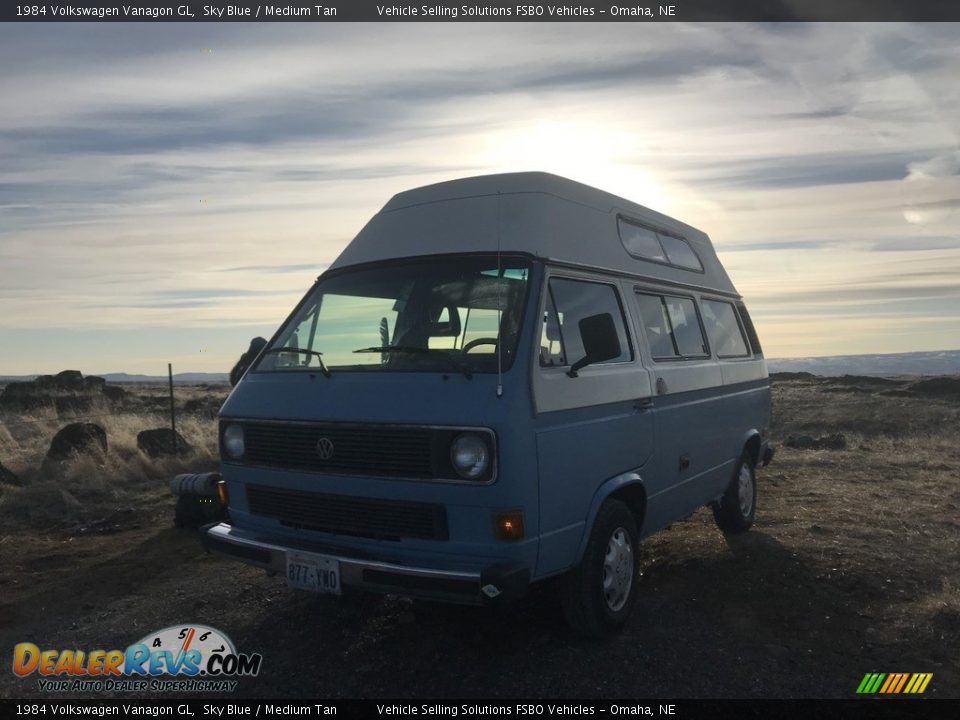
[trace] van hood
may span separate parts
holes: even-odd
[[[318,372],[256,372],[248,373],[231,393],[220,412],[220,418],[336,422],[366,422],[370,423],[490,426],[510,414],[521,412],[532,413],[529,394],[518,376],[508,373],[503,376],[503,398],[496,397],[497,375],[474,373],[471,379],[456,373],[334,371],[328,379]]]

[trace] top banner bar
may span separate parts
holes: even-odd
[[[468,2],[390,2],[386,0],[334,0],[320,4],[312,1],[276,4],[252,2],[213,3],[180,2],[171,4],[91,2],[80,0],[53,4],[16,3],[0,7],[0,22],[422,22],[747,22],[960,21],[960,0],[665,0],[661,2],[606,2],[594,0],[525,4],[500,0]]]

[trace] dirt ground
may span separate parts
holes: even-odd
[[[960,507],[960,398],[946,386],[915,387],[910,379],[798,379],[775,382],[775,443],[780,447],[773,464],[759,473],[757,523],[747,535],[725,540],[706,509],[644,541],[642,590],[626,632],[607,642],[582,641],[566,630],[548,584],[510,611],[497,612],[374,596],[342,601],[288,590],[282,579],[202,553],[195,532],[173,528],[171,499],[162,481],[143,490],[138,502],[111,509],[97,522],[38,530],[0,510],[0,651],[11,654],[14,643],[30,640],[46,648],[122,648],[151,631],[186,621],[214,625],[228,634],[242,651],[264,654],[261,675],[240,681],[237,697],[609,697],[613,698],[816,697],[850,698],[866,672],[933,672],[925,697],[960,698],[960,539],[957,518]],[[795,449],[782,444],[790,435],[820,436],[838,432],[845,434],[845,449]],[[0,671],[0,697],[42,697],[35,678],[22,680]]]

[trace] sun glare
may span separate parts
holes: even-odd
[[[488,137],[485,153],[492,167],[498,171],[505,172],[540,170],[557,174],[610,192],[653,209],[666,212],[670,199],[662,184],[647,168],[624,161],[625,157],[636,157],[641,151],[633,137],[615,128],[563,120],[541,120],[507,128]]]

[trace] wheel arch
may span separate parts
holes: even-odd
[[[751,429],[746,433],[741,442],[741,453],[745,452],[749,454],[754,468],[758,467],[760,463],[760,456],[762,448],[762,440],[760,432],[756,429]]]
[[[580,563],[586,549],[595,520],[600,508],[610,498],[622,501],[629,508],[635,519],[639,536],[643,536],[643,527],[647,506],[647,492],[642,478],[638,470],[626,472],[608,479],[599,486],[592,499],[575,559],[573,565]]]

